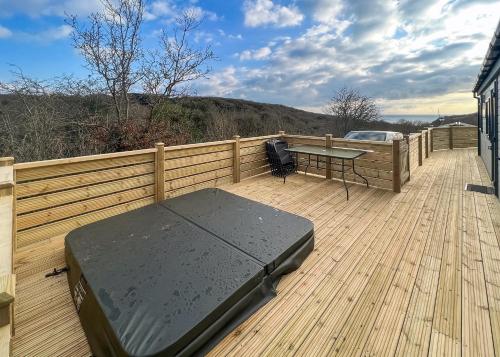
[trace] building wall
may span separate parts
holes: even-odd
[[[481,137],[481,156],[488,172],[490,178],[493,180],[492,153],[492,149],[491,151],[492,144],[489,138],[486,128],[487,123],[486,120],[486,109],[482,105],[481,116],[482,125],[480,125]],[[483,93],[481,93],[481,102],[486,103],[490,97],[491,90],[494,88],[493,82],[489,87],[485,89]]]
[[[496,167],[497,171],[496,176],[497,180],[496,185],[496,194],[500,199],[500,160],[499,162],[500,154],[500,100],[500,96],[498,92],[500,89],[500,75],[499,75],[496,80],[497,84],[496,97],[497,95],[496,102],[497,106],[496,110],[497,116],[497,140]]]

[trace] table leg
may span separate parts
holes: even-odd
[[[346,160],[342,159],[342,178],[344,186],[346,190],[347,196],[347,200],[349,200],[349,194],[348,187],[345,180],[345,161]]]
[[[311,156],[312,155],[308,154],[308,163],[305,169],[305,175],[307,175],[307,169],[308,169],[310,165]]]
[[[353,158],[352,163],[352,169],[354,173],[355,174],[361,178],[366,182],[367,188],[369,188],[369,184],[367,179],[358,173],[357,173],[355,169],[355,165],[354,161],[355,161]]]

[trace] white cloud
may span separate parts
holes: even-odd
[[[243,40],[243,36],[240,34],[227,34],[224,30],[220,29],[217,30],[217,31],[221,37],[225,37],[232,40]]]
[[[45,31],[42,31],[39,36],[44,41],[51,41],[63,39],[68,37],[72,32],[72,27],[68,25],[61,25],[61,26],[53,28],[51,28]]]
[[[195,18],[198,20],[206,19],[212,21],[216,21],[219,19],[216,13],[206,10],[199,6],[193,5],[197,2],[191,2],[191,5],[184,7],[180,7],[172,0],[156,0],[158,1],[153,1],[150,5],[146,7],[144,18],[149,21],[156,20],[161,18],[172,19],[178,16],[183,12],[189,12]]]
[[[237,69],[233,66],[229,66],[222,70],[212,74],[209,78],[205,78],[199,81],[198,86],[198,92],[200,95],[221,96],[227,96],[234,95],[239,89],[241,85],[239,78],[237,78]]]
[[[317,21],[323,23],[331,23],[335,21],[340,14],[343,9],[343,4],[341,0],[320,0],[312,1],[303,0],[305,6],[310,8],[313,18]]]
[[[144,17],[147,20],[154,20],[161,17],[170,17],[176,14],[174,6],[170,1],[153,1],[146,9]]]
[[[303,21],[304,16],[295,5],[285,6],[274,4],[272,0],[245,0],[243,7],[245,18],[245,25],[249,27],[257,27],[267,25],[273,25],[277,27],[285,27],[298,25]]]
[[[57,16],[64,17],[66,13],[82,16],[86,15],[92,12],[100,10],[102,7],[100,0],[41,0],[0,0],[0,16],[10,16],[17,13],[25,14],[31,17],[50,16]]]
[[[243,61],[248,60],[262,60],[267,59],[271,55],[272,51],[269,47],[262,47],[262,48],[255,50],[245,50],[239,54],[239,59]]]
[[[62,26],[48,28],[44,30],[35,33],[27,32],[13,32],[12,37],[19,40],[28,42],[49,43],[55,41],[64,39],[70,36],[72,32],[72,27],[68,25],[60,25]]]
[[[246,50],[236,55],[241,60],[256,60],[255,56],[267,59],[257,68],[237,67],[232,70],[233,85],[225,91],[225,95],[236,97],[244,96],[257,101],[281,103],[298,107],[321,110],[334,91],[344,85],[356,87],[366,94],[375,98],[386,112],[395,113],[435,114],[438,108],[444,113],[473,112],[476,104],[470,93],[489,43],[497,24],[500,11],[500,1],[479,4],[479,0],[471,0],[453,8],[445,8],[448,1],[425,1],[409,15],[403,10],[404,1],[398,9],[391,0],[360,0],[358,4],[345,0],[340,6],[332,10],[333,18],[314,17],[315,7],[301,7],[315,22],[298,35],[270,39],[267,46],[257,50]]]
[[[11,36],[12,34],[12,32],[7,28],[0,25],[0,39],[2,38],[6,38]]]
[[[184,10],[190,13],[198,20],[207,19],[210,21],[215,21],[219,20],[217,14],[211,11],[205,10],[202,8],[198,6],[191,6],[189,7]]]

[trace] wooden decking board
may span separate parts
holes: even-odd
[[[349,306],[353,306],[359,295],[353,292],[361,290],[373,271],[373,267],[380,259],[385,249],[390,243],[389,237],[378,239],[378,234],[365,234],[365,237],[373,238],[373,243],[366,252],[364,256],[359,251],[350,259],[343,259],[339,265],[332,273],[331,281],[337,281],[337,285],[330,282],[319,287],[318,295],[312,295],[310,300],[315,301],[317,306],[316,312],[311,308],[307,308],[304,313],[300,312],[294,315],[297,321],[296,326],[292,324],[286,327],[288,331],[274,337],[269,354],[277,354],[296,349],[306,340],[317,349],[330,337],[329,332],[331,327],[340,324],[345,315],[336,314],[340,311],[347,313]],[[395,215],[391,214],[389,220],[384,224],[385,229],[383,234],[387,234],[391,229],[391,224],[396,229],[399,224]],[[406,210],[400,209],[399,214],[403,215]],[[306,301],[303,306],[309,306],[312,304]],[[409,209],[408,198],[404,203]],[[316,354],[316,350],[311,350],[311,354]],[[350,274],[352,278],[344,279]],[[346,271],[340,268],[346,266]],[[395,236],[394,232],[390,233]],[[319,334],[319,338],[315,337]]]
[[[441,257],[443,250],[447,214],[451,195],[450,185],[453,180],[454,165],[449,166],[443,164],[444,169],[439,172],[438,175],[443,183],[442,188],[439,195],[438,202],[433,211],[435,217],[430,234],[431,243],[428,250],[426,250],[423,257],[418,271],[417,278],[406,314],[405,320],[399,340],[396,354],[401,356],[410,355],[421,355],[428,352],[435,303],[435,299],[439,278],[439,273],[441,265]]]
[[[335,262],[333,259],[324,259],[318,263],[320,270],[317,266],[308,271],[307,275],[294,275],[305,282],[300,284],[299,288],[292,291],[295,294],[291,297],[286,295],[286,287],[282,289],[282,286],[293,286],[299,282],[292,282],[288,284],[288,277],[284,278],[278,289],[283,298],[281,301],[287,303],[280,306],[272,306],[273,302],[278,302],[278,300],[274,300],[263,308],[270,311],[262,315],[266,320],[270,318],[274,320],[272,325],[266,325],[271,331],[261,330],[259,328],[258,334],[263,334],[264,336],[277,330],[280,324],[284,324],[292,315],[285,313],[292,303],[299,307],[302,302],[299,298],[306,296],[307,291],[319,285]],[[323,238],[324,234],[316,235],[317,244],[313,254],[323,257],[328,258],[329,256],[328,252],[322,252],[325,241]],[[308,264],[313,261],[308,259],[300,269],[307,271],[309,268]],[[332,215],[337,216],[338,210],[332,209]],[[245,344],[243,340],[238,346],[240,350]],[[349,210],[356,211],[356,207],[350,207],[346,214],[349,214]],[[279,322],[272,317],[275,315],[279,316]],[[317,274],[309,278],[310,272],[314,272]],[[257,343],[256,339],[251,335],[252,342]],[[327,248],[330,248],[335,245],[329,244]],[[332,235],[327,235],[329,239]],[[290,278],[295,276],[291,274]],[[264,322],[261,319],[260,324]],[[251,323],[251,321],[246,322]]]
[[[408,195],[404,201],[408,208],[408,210],[402,213],[403,220],[399,222],[397,228],[394,232],[394,239],[389,246],[389,249],[382,251],[384,255],[376,265],[371,276],[367,282],[358,302],[354,304],[353,308],[343,320],[343,323],[337,323],[331,325],[335,328],[330,334],[322,333],[327,329],[321,329],[315,339],[308,337],[307,345],[303,346],[303,351],[309,351],[314,344],[316,350],[311,350],[316,354],[327,355],[340,352],[346,355],[352,355],[356,352],[351,348],[360,348],[364,345],[359,340],[361,335],[369,333],[371,324],[370,320],[376,316],[377,307],[380,294],[388,291],[383,287],[391,282],[391,277],[395,271],[392,267],[398,264],[394,262],[400,259],[410,240],[404,239],[405,227],[409,227],[413,226],[412,221],[416,218],[412,214],[413,210],[418,211],[419,202],[425,202],[425,192],[422,188],[419,195],[412,197]],[[390,226],[386,226],[383,232],[387,230],[391,230]],[[357,326],[353,330],[351,326]],[[385,235],[384,239],[389,238]]]
[[[464,194],[464,210],[462,214],[464,222],[463,249],[462,256],[462,304],[463,308],[462,325],[462,356],[494,355],[493,341],[491,331],[491,325],[488,308],[488,302],[485,279],[481,255],[476,211],[474,210],[475,204],[474,192],[465,191]],[[465,182],[471,182],[472,178],[471,166],[469,166],[465,172],[464,178]],[[482,331],[484,332],[476,336],[476,331]],[[471,325],[474,328],[466,328]],[[472,161],[476,159],[471,157]]]
[[[496,233],[493,222],[492,216],[485,213],[490,211],[490,207],[488,207],[487,196],[479,193],[474,193],[475,205],[479,235],[480,248],[483,265],[483,270],[485,279],[490,318],[490,322],[492,326],[500,326],[500,249]],[[492,328],[494,346],[496,355],[500,355],[500,332],[497,328]],[[479,172],[473,171],[473,175],[480,175]],[[478,170],[476,166],[475,170]]]
[[[419,220],[419,224],[415,226],[414,235],[415,235],[414,244],[407,249],[388,290],[379,312],[370,314],[375,320],[371,329],[367,328],[364,330],[366,343],[358,342],[356,347],[366,355],[393,355],[397,345],[409,302],[424,252],[430,246],[430,237],[429,233],[432,225],[434,208],[445,181],[440,184],[434,184],[430,193],[421,210],[422,216]]]
[[[441,261],[441,270],[439,275],[437,292],[434,307],[433,320],[430,345],[429,350],[429,355],[446,355],[453,356],[460,355],[461,351],[461,323],[457,322],[461,320],[461,242],[461,201],[463,194],[459,190],[463,189],[461,165],[462,161],[457,160],[452,185],[450,188],[451,193],[446,222],[440,222],[445,226],[443,253]],[[463,154],[459,151],[459,155]]]
[[[404,186],[401,194],[350,184],[350,200],[346,201],[343,183],[313,176],[293,175],[283,185],[282,180],[266,175],[250,178],[238,184],[224,187],[229,191],[306,217],[314,221],[316,232],[316,248],[298,271],[283,278],[278,287],[278,296],[259,310],[216,346],[209,354],[214,356],[295,355],[341,355],[400,356],[442,354],[462,354],[466,356],[500,356],[500,203],[492,196],[462,190],[465,183],[490,184],[484,166],[475,154],[475,149],[434,152],[411,177],[411,181]],[[45,273],[64,264],[63,235],[19,249],[16,260],[17,288],[15,356],[91,356],[90,351],[71,301],[65,275],[49,279],[44,278]]]

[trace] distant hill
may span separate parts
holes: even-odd
[[[445,124],[449,124],[457,122],[460,122],[473,125],[477,125],[477,113],[469,113],[471,114],[455,115],[449,116],[445,116],[443,120],[439,120],[439,119],[436,120],[431,123],[433,127],[439,126]]]
[[[189,97],[176,100],[176,102],[189,111],[200,110],[204,113],[209,113],[215,110],[217,112],[229,112],[234,113],[235,120],[242,122],[253,122],[252,126],[261,128],[265,127],[264,123],[269,122],[277,123],[280,127],[288,132],[296,134],[313,135],[324,135],[327,133],[331,133],[335,134],[332,123],[336,118],[326,114],[314,113],[282,105],[261,103],[247,100],[215,97]],[[442,120],[437,120],[431,123],[416,123],[407,121],[393,122],[388,122],[383,120],[379,120],[369,123],[359,123],[358,130],[378,130],[399,131],[405,134],[422,130],[429,126],[437,126],[459,121],[469,124],[476,125],[476,113],[460,115],[447,116]],[[244,131],[240,135],[247,135]]]
[[[333,117],[330,115],[310,112],[282,105],[262,103],[239,99],[215,97],[188,97],[177,99],[176,103],[191,111],[200,111],[204,113],[209,113],[214,112],[219,113],[223,112],[232,114],[234,119],[240,122],[240,127],[245,127],[253,129],[262,128],[266,127],[265,122],[275,122],[283,129],[298,134],[319,135],[323,135],[329,131]]]
[[[110,97],[105,95],[91,95],[87,96],[54,94],[45,96],[12,94],[0,96],[0,156],[14,156],[18,162],[40,160],[148,148],[161,141],[168,145],[174,145],[230,139],[236,134],[245,137],[274,134],[281,130],[293,134],[323,136],[328,133],[340,138],[343,134],[334,116],[306,111],[282,105],[261,103],[246,100],[214,97],[188,97],[171,100],[156,109],[152,116],[147,104],[152,98],[141,94],[131,95],[130,120],[125,123],[116,121]],[[390,122],[379,120],[365,122],[356,120],[348,130],[380,130],[397,131],[406,134],[419,131],[431,125],[435,126],[459,121],[475,125],[476,114],[448,116],[442,121],[427,123],[406,121]]]

